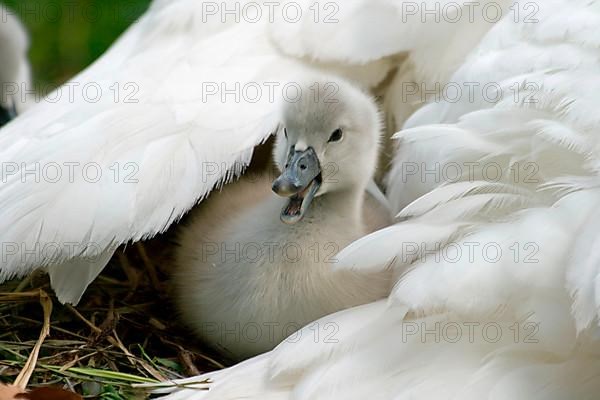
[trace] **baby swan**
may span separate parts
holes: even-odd
[[[175,256],[176,271],[174,277],[176,302],[184,320],[207,343],[235,359],[247,358],[269,350],[302,327],[319,318],[337,311],[383,298],[389,292],[389,277],[387,273],[368,275],[345,271],[334,271],[336,253],[355,240],[382,225],[373,220],[389,222],[389,216],[365,191],[375,172],[380,134],[380,120],[376,105],[367,95],[345,82],[317,81],[303,87],[303,96],[299,102],[285,104],[273,156],[282,174],[271,184],[265,180],[243,181],[230,185],[201,205],[181,234]],[[335,340],[335,326],[315,326],[317,338]]]

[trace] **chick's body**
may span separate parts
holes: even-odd
[[[177,271],[175,277],[177,304],[184,320],[202,340],[233,358],[246,358],[269,350],[292,334],[289,340],[297,340],[293,333],[305,325],[325,315],[384,297],[389,291],[387,274],[365,276],[357,273],[334,270],[337,252],[375,227],[347,226],[348,218],[320,213],[320,199],[315,199],[314,212],[295,225],[284,225],[273,210],[283,208],[283,201],[270,193],[270,181],[264,180],[257,182],[241,182],[231,185],[209,199],[191,218],[190,224],[182,229],[176,259]],[[366,201],[372,224],[380,226],[386,223],[386,214],[371,197]],[[336,327],[325,324],[315,325],[315,337],[334,339]]]
[[[243,181],[227,185],[223,191],[202,204],[188,226],[183,229],[176,257],[176,295],[182,316],[203,340],[235,358],[246,358],[271,349],[296,330],[328,314],[385,297],[389,290],[388,271],[369,274],[335,268],[335,255],[353,241],[389,222],[389,211],[366,192],[376,169],[381,124],[376,106],[369,96],[347,83],[336,82],[338,99],[326,95],[331,81],[317,80],[317,85],[324,91],[317,96],[306,96],[299,102],[285,105],[274,151],[274,161],[282,173],[274,182],[273,189],[279,196],[271,192],[271,182],[267,180]],[[306,93],[316,85],[308,83]]]

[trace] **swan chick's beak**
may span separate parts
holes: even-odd
[[[280,176],[273,182],[272,189],[278,195],[284,197],[288,197],[289,201],[283,209],[280,216],[281,221],[287,224],[293,224],[299,222],[304,216],[321,184],[321,170],[318,158],[313,148],[311,147],[304,151],[295,151],[292,146],[285,168]]]

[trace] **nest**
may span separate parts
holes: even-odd
[[[173,316],[177,314],[169,300],[168,267],[169,239],[161,238],[118,250],[108,266],[88,289],[78,306],[61,305],[54,296],[45,273],[35,273],[21,281],[13,281],[0,285],[0,383],[11,383],[23,369],[37,342],[44,325],[44,311],[40,304],[40,293],[48,293],[53,307],[50,317],[50,335],[42,342],[38,359],[28,387],[32,388],[50,385],[61,387],[81,394],[84,398],[114,400],[148,398],[148,393],[132,388],[133,383],[150,383],[196,375],[224,367],[232,363],[199,344]]]

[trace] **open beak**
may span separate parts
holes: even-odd
[[[283,223],[294,224],[301,220],[304,216],[320,186],[322,181],[321,176],[321,170],[318,158],[313,148],[309,148],[303,152],[297,151],[292,147],[284,170],[280,176],[273,182],[272,188],[274,192],[280,196],[289,198],[289,201],[283,209],[280,217]]]

